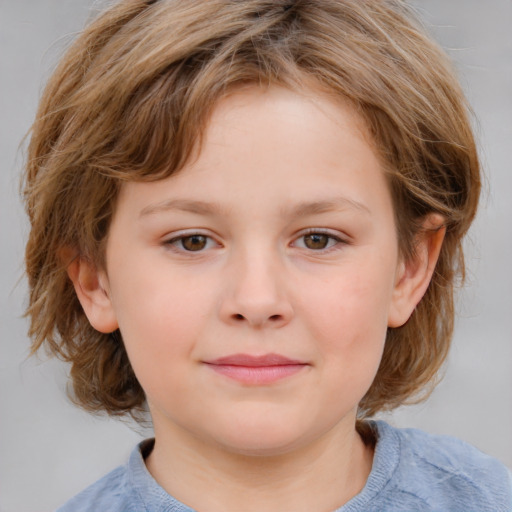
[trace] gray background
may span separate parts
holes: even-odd
[[[23,241],[28,231],[18,193],[18,178],[24,155],[17,147],[31,123],[42,86],[58,56],[90,14],[91,0],[0,0],[0,227],[0,512],[48,512],[123,461],[141,436],[124,423],[92,417],[72,406],[65,396],[67,368],[60,362],[28,357],[27,322],[22,318],[27,288],[22,278]],[[417,0],[424,18],[435,35],[456,61],[463,84],[478,116],[477,131],[488,181],[480,212],[467,244],[469,279],[467,287],[459,295],[459,313],[453,350],[449,359],[444,380],[426,404],[397,411],[387,419],[399,425],[416,426],[432,432],[456,435],[512,466],[512,171],[511,167],[512,119],[512,0]]]

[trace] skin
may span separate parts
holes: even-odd
[[[238,89],[218,103],[211,117],[199,155],[177,174],[160,182],[123,184],[109,234],[106,252],[106,269],[98,270],[84,260],[76,260],[68,270],[91,325],[104,333],[120,328],[132,366],[147,396],[155,431],[155,447],[145,464],[163,489],[197,510],[309,510],[334,510],[362,490],[371,468],[373,454],[355,431],[357,405],[375,379],[388,328],[404,324],[427,288],[442,242],[443,230],[420,237],[415,261],[402,262],[399,255],[391,195],[379,160],[363,124],[350,107],[313,89],[294,92],[284,88],[250,86]],[[258,356],[275,353],[302,363],[298,372],[270,383],[244,383],[212,370],[211,361],[237,353]],[[424,223],[439,227],[442,219],[432,215]]]

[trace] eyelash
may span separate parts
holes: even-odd
[[[183,243],[184,240],[193,238],[194,237],[201,237],[205,239],[207,247],[210,242],[215,240],[210,236],[199,232],[191,232],[177,236],[165,241],[164,244],[166,246],[177,252],[184,253],[199,253],[203,252],[204,248],[197,251],[189,250],[182,246],[181,248],[178,247],[178,243],[184,244]]]
[[[165,241],[164,245],[169,247],[173,250],[180,253],[201,253],[206,249],[211,241],[215,242],[211,236],[198,232],[187,233],[182,234]],[[327,231],[320,229],[311,228],[300,234],[300,236],[294,239],[294,243],[308,236],[317,235],[326,236],[328,240],[327,244],[331,243],[331,245],[322,249],[311,249],[307,247],[302,247],[302,249],[308,250],[318,254],[324,254],[335,250],[340,249],[339,245],[348,245],[347,241]],[[183,241],[195,237],[201,237],[206,239],[206,246],[196,251],[187,249],[183,245]],[[179,243],[182,243],[181,247],[177,247]]]
[[[324,254],[342,248],[338,246],[348,245],[348,241],[328,231],[316,228],[311,228],[303,232],[302,232],[298,238],[296,238],[294,242],[298,240],[303,239],[307,236],[316,235],[320,235],[325,236],[329,239],[328,244],[331,241],[336,242],[326,248],[316,250],[305,247],[304,249],[309,250],[315,253]]]

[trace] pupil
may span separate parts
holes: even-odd
[[[185,238],[182,240],[182,244],[185,249],[191,251],[196,251],[200,250],[204,248],[206,244],[206,237],[201,235],[194,235]]]
[[[315,234],[305,235],[305,243],[308,248],[313,249],[323,249],[327,246],[329,237],[324,234],[317,233]]]

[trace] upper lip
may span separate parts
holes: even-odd
[[[308,364],[303,361],[286,357],[278,354],[272,353],[258,356],[246,354],[235,354],[218,358],[219,359],[204,361],[208,364],[217,365],[243,366],[250,367],[281,366],[286,365],[303,365]]]

